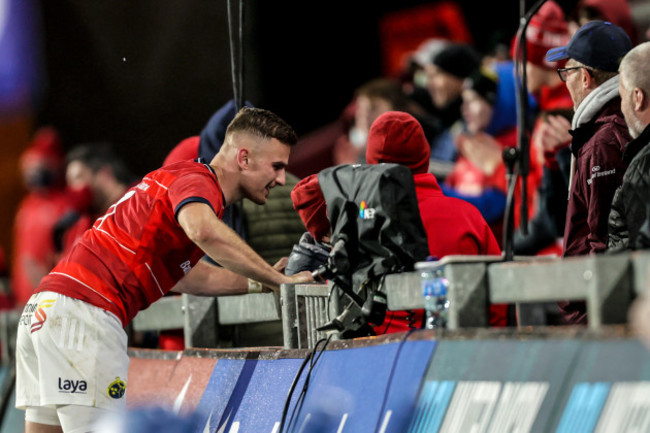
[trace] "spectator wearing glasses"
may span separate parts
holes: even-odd
[[[620,27],[604,21],[592,21],[580,28],[573,36],[567,45],[549,50],[545,59],[552,61],[567,60],[566,67],[557,70],[560,78],[564,81],[573,101],[574,109],[570,132],[572,136],[571,149],[572,155],[570,189],[564,236],[563,256],[574,256],[602,252],[607,247],[607,221],[614,192],[621,183],[626,167],[622,155],[626,145],[631,139],[620,106],[618,67],[620,61],[632,47],[630,38]],[[585,303],[561,302],[560,306],[568,323],[586,323]]]

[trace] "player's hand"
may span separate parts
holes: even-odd
[[[287,276],[287,278],[291,281],[287,281],[287,283],[294,284],[306,283],[313,282],[315,281],[312,275],[312,272],[310,271],[305,270],[305,271],[300,272],[291,276]]]
[[[288,257],[281,257],[273,266],[274,269],[281,273],[284,273],[286,266],[288,262]]]
[[[305,283],[314,282],[314,279],[312,275],[311,271],[302,271],[302,272],[289,276],[285,276],[281,284],[298,284]],[[267,292],[272,291],[276,293],[280,293],[280,286],[275,287],[264,285],[262,291]]]

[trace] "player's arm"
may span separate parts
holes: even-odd
[[[209,256],[226,268],[236,273],[259,282],[277,291],[282,283],[296,283],[313,281],[311,274],[307,271],[291,276],[286,276],[277,271],[260,256],[228,226],[219,220],[210,206],[201,202],[192,202],[183,206],[177,213],[177,220],[189,238]]]
[[[239,274],[235,273],[212,262],[207,260],[200,260],[185,277],[178,282],[172,289],[173,292],[190,294],[197,296],[225,296],[246,294],[251,292],[251,284],[255,289],[255,291],[270,292],[271,289],[264,287],[257,287],[254,282]],[[286,268],[287,257],[283,257],[272,267],[281,272]]]
[[[203,260],[200,260],[185,277],[180,280],[172,289],[173,292],[184,293],[199,296],[223,296],[244,294],[248,292],[248,279],[244,276],[233,272],[225,268],[220,267]]]

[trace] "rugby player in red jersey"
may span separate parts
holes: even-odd
[[[26,433],[92,431],[94,422],[108,411],[124,410],[128,368],[127,337],[123,329],[135,315],[171,290],[210,296],[234,294],[220,279],[224,273],[198,259],[206,254],[226,268],[277,290],[281,284],[313,281],[309,270],[289,277],[277,271],[251,249],[236,233],[220,220],[225,206],[244,198],[263,205],[272,187],[283,184],[291,147],[297,142],[297,135],[286,122],[267,110],[243,107],[228,127],[224,145],[211,161],[183,161],[163,167],[148,174],[100,217],[42,281],[26,306],[19,324],[16,354],[17,360],[16,407],[26,409]]]

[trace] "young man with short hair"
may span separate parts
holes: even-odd
[[[272,187],[283,184],[291,147],[298,140],[293,129],[277,116],[266,110],[244,107],[228,126],[224,146],[211,161],[184,161],[161,168],[148,174],[100,217],[41,283],[27,305],[19,324],[16,353],[17,359],[16,407],[26,409],[26,433],[56,432],[78,433],[91,431],[95,420],[107,412],[124,409],[128,367],[127,338],[123,328],[135,315],[172,289],[197,295],[217,296],[227,294],[211,276],[213,267],[198,261],[205,253],[225,267],[277,290],[281,284],[313,281],[309,271],[288,277],[277,271],[259,256],[232,230],[220,220],[225,206],[244,197],[263,205]]]

